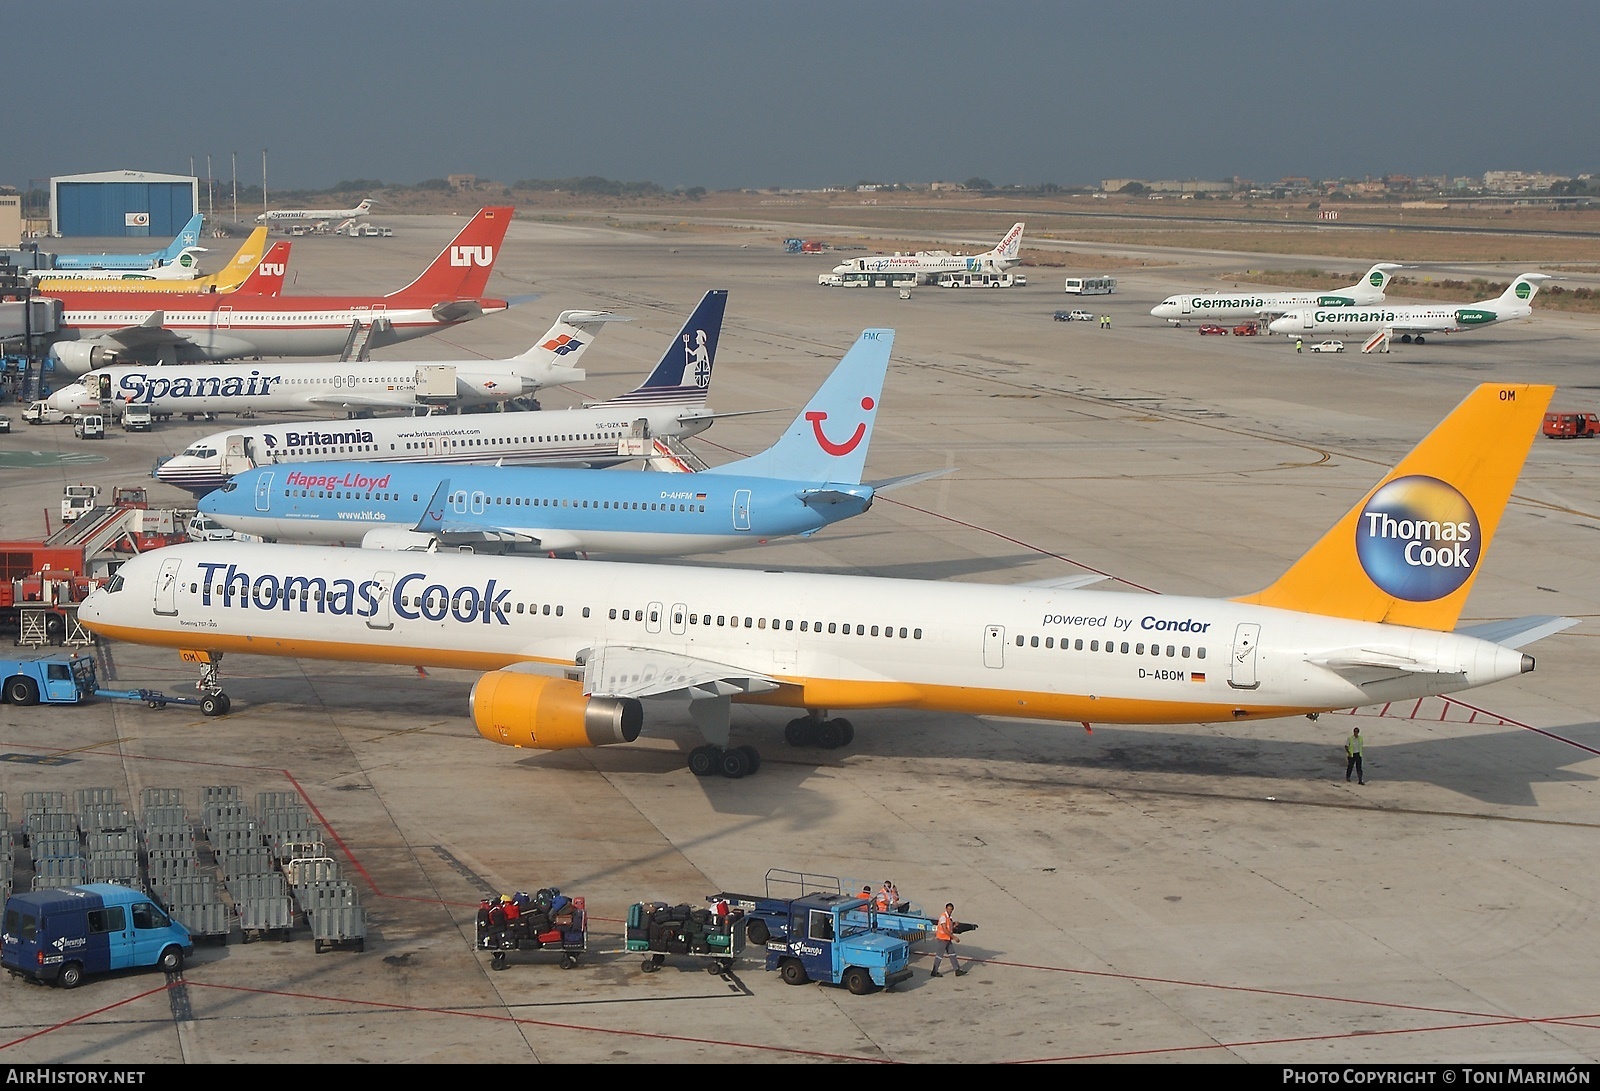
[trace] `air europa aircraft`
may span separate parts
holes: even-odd
[[[251,233],[224,267],[216,273],[204,276],[189,275],[189,279],[145,279],[145,275],[98,271],[59,277],[48,271],[40,275],[34,286],[40,294],[120,292],[125,293],[153,293],[191,295],[233,292],[237,290],[260,291],[256,287],[245,288],[247,280],[262,267],[270,265],[274,260],[270,252],[264,260],[263,254],[267,247],[267,230],[261,227]],[[284,274],[287,251],[285,257],[278,261],[277,279],[280,289]]]
[[[784,731],[791,744],[842,745],[854,727],[829,709],[911,708],[1089,723],[1210,723],[1305,714],[1459,692],[1530,672],[1535,662],[1519,648],[1576,622],[1544,616],[1456,627],[1554,387],[1489,383],[1479,387],[1275,582],[1261,591],[1226,600],[1081,590],[1082,578],[1043,585],[997,586],[803,573],[412,553],[224,542],[174,546],[135,557],[79,607],[82,622],[101,637],[181,649],[207,664],[201,680],[210,715],[228,711],[215,656],[230,652],[482,670],[469,704],[478,732],[495,743],[551,750],[632,742],[644,727],[643,698],[688,698],[693,721],[708,741],[688,756],[694,773],[741,777],[760,765],[753,746],[729,746],[733,700],[805,709]]]
[[[482,208],[425,271],[406,287],[384,296],[258,296],[242,294],[162,295],[145,292],[52,292],[62,301],[64,313],[58,339],[49,350],[58,372],[76,376],[98,367],[118,362],[173,363],[248,357],[339,356],[358,325],[367,333],[366,348],[378,348],[417,338],[507,307],[505,300],[481,298],[514,210],[508,207]]]
[[[631,392],[578,409],[273,425],[228,430],[203,437],[157,467],[155,478],[200,494],[223,485],[229,477],[255,467],[342,461],[469,463],[499,462],[607,466],[642,456],[651,437],[686,437],[707,429],[717,417],[706,403],[727,295],[725,290],[708,291],[645,382]]]
[[[625,320],[606,311],[563,311],[548,332],[525,353],[506,360],[298,362],[275,367],[265,364],[182,364],[162,366],[120,365],[98,369],[52,395],[47,404],[73,415],[96,410],[104,400],[148,405],[157,414],[258,413],[314,409],[349,411],[417,409],[433,405],[451,407],[490,405],[533,393],[545,386],[584,380],[586,372],[574,366],[605,322]]]
[[[1499,297],[1463,306],[1448,304],[1406,305],[1328,309],[1318,306],[1309,306],[1285,314],[1270,324],[1271,332],[1303,336],[1318,336],[1326,334],[1374,334],[1384,331],[1399,335],[1400,342],[1424,344],[1426,334],[1459,332],[1531,317],[1531,303],[1541,282],[1552,278],[1547,274],[1529,273],[1517,277]]]
[[[1230,320],[1237,317],[1275,315],[1300,307],[1347,307],[1382,303],[1393,271],[1405,267],[1394,263],[1381,263],[1373,266],[1365,277],[1348,287],[1328,292],[1195,293],[1169,296],[1150,311],[1152,316],[1168,319],[1174,326],[1192,318],[1203,321]]]
[[[1020,265],[1020,243],[1025,224],[1019,222],[1012,227],[993,249],[976,255],[959,255],[941,250],[921,251],[911,254],[877,255],[852,259],[835,267],[834,274],[854,272],[901,272],[915,275],[920,283],[933,283],[942,272],[976,272],[1001,273]]]
[[[203,216],[195,213],[168,246],[158,251],[136,254],[90,254],[56,255],[54,266],[59,270],[144,270],[174,261],[186,249],[198,246],[202,230]]]
[[[867,511],[877,492],[927,478],[928,473],[863,485],[862,477],[893,339],[891,330],[866,330],[776,444],[756,456],[695,473],[602,472],[566,468],[329,462],[302,468],[262,468],[243,473],[199,500],[199,510],[224,526],[269,540],[357,545],[387,549],[470,548],[476,551],[578,553],[609,551],[640,554],[679,555],[759,545],[776,538],[806,534]]]

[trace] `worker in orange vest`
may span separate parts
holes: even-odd
[[[943,913],[936,922],[935,937],[938,944],[930,977],[938,978],[942,976],[939,967],[943,958],[948,957],[957,977],[963,976],[967,971],[959,966],[954,950],[954,945],[960,942],[957,932],[959,926],[954,915],[953,903],[947,903]]]

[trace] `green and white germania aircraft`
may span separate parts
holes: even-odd
[[[1270,332],[1290,334],[1301,337],[1327,335],[1370,335],[1387,331],[1404,343],[1424,344],[1427,334],[1460,332],[1499,323],[1530,318],[1531,304],[1541,282],[1552,278],[1546,274],[1528,273],[1519,276],[1499,297],[1463,306],[1446,304],[1327,308],[1320,306],[1310,306],[1284,314],[1269,325]]]
[[[1151,316],[1163,318],[1178,326],[1185,320],[1211,322],[1246,317],[1274,316],[1305,307],[1319,308],[1369,306],[1382,303],[1394,270],[1405,267],[1394,263],[1380,263],[1374,265],[1364,277],[1355,284],[1329,292],[1190,293],[1170,296],[1151,310]]]

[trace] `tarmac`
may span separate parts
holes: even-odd
[[[466,713],[471,673],[238,656],[224,662],[231,716],[105,700],[78,707],[0,707],[0,787],[14,829],[27,791],[109,787],[135,805],[146,787],[180,787],[193,814],[205,785],[299,793],[368,911],[366,949],[317,952],[304,927],[288,941],[202,943],[179,976],[132,972],[90,980],[74,992],[0,979],[0,1064],[840,1062],[1593,1063],[1600,1057],[1600,874],[1589,865],[1600,824],[1600,720],[1596,714],[1600,442],[1536,440],[1462,621],[1549,613],[1585,622],[1530,647],[1537,671],[1454,699],[1289,720],[1179,727],[1079,726],[900,711],[853,712],[855,743],[833,752],[787,747],[784,709],[735,708],[734,739],[761,749],[762,769],[747,780],[695,779],[684,760],[699,740],[683,704],[648,704],[645,734],[633,745],[545,754],[499,748],[479,738]],[[1061,293],[1062,270],[1028,269],[1028,287],[993,291],[830,289],[815,284],[836,258],[786,254],[768,231],[646,231],[519,218],[505,244],[489,292],[521,302],[509,311],[374,355],[407,361],[520,353],[566,308],[610,308],[635,320],[606,327],[585,359],[587,382],[540,397],[549,409],[624,392],[644,375],[707,288],[731,290],[710,400],[716,411],[772,410],[722,420],[690,445],[713,464],[768,445],[864,327],[898,330],[868,477],[955,467],[809,539],[683,562],[1006,583],[1098,572],[1127,593],[1245,594],[1271,582],[1479,381],[1557,383],[1556,408],[1595,410],[1600,378],[1600,317],[1551,314],[1378,354],[1297,355],[1286,337],[1201,337],[1147,315],[1166,294],[1217,284],[1200,272],[1227,258],[1175,251],[1119,277],[1117,295],[1081,300]],[[896,884],[905,897],[979,925],[959,945],[971,973],[930,979],[931,943],[919,944],[913,980],[876,995],[782,983],[753,950],[726,976],[685,955],[651,975],[622,946],[627,906],[642,900],[698,903],[716,890],[760,890],[771,867]],[[12,434],[0,437],[0,539],[41,537],[68,482],[149,486],[154,503],[192,505],[192,498],[149,479],[154,460],[232,422],[171,421],[146,434],[80,442],[67,427],[27,427],[11,405]],[[394,291],[447,243],[459,219],[396,219],[393,239],[296,238],[287,293]],[[571,971],[544,955],[517,956],[503,973],[472,948],[481,895],[553,886],[587,901],[590,948]],[[169,652],[118,644],[93,651],[115,686],[191,693],[195,673]],[[1345,783],[1343,741],[1354,725],[1367,737],[1365,786]],[[1111,328],[1050,318],[1075,305],[1112,317]]]

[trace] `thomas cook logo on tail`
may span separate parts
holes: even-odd
[[[489,267],[494,259],[494,246],[456,245],[450,248],[450,265],[454,267]]]
[[[540,347],[557,355],[562,356],[582,348],[585,343],[565,333],[543,343]]]
[[[1409,602],[1428,602],[1443,598],[1459,589],[1475,570],[1480,555],[1481,531],[1477,515],[1466,497],[1448,483],[1429,476],[1417,475],[1392,480],[1375,492],[1362,509],[1357,522],[1355,549],[1361,566],[1376,585],[1390,595]]]
[[[854,431],[848,439],[842,443],[832,442],[823,432],[823,422],[828,419],[827,411],[810,411],[805,414],[805,419],[811,423],[816,441],[825,452],[836,457],[847,455],[854,451],[864,438],[866,431],[866,422],[858,422]],[[871,397],[864,397],[861,401],[862,409],[870,413],[876,404]]]

